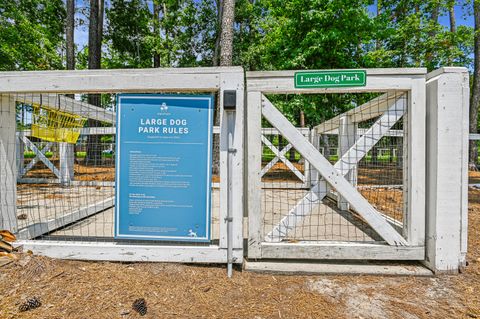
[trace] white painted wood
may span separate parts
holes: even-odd
[[[315,259],[338,260],[423,260],[425,255],[425,246],[394,246],[370,243],[334,242],[308,243],[262,243],[262,258],[283,259]]]
[[[338,93],[351,93],[374,92],[399,91],[407,91],[412,88],[411,83],[412,79],[419,78],[424,79],[424,74],[420,75],[395,75],[391,76],[379,75],[372,75],[367,77],[367,82],[366,86],[362,87],[334,88],[299,89],[294,87],[294,81],[293,76],[289,77],[255,78],[247,79],[248,89],[254,91],[260,91],[265,94],[274,94],[278,93],[285,94],[315,94]]]
[[[430,270],[422,266],[410,265],[378,264],[354,263],[350,262],[334,263],[330,262],[326,263],[312,262],[293,262],[283,261],[269,262],[263,261],[257,262],[245,261],[245,270],[255,272],[277,273],[298,275],[301,274],[311,274],[318,275],[322,274],[335,275],[347,274],[348,275],[365,275],[388,276],[432,276],[433,274]],[[312,279],[313,286],[316,280]]]
[[[16,235],[18,239],[31,239],[46,234],[82,219],[91,216],[114,206],[115,198],[111,197],[106,199],[81,208],[71,212],[67,213],[62,216],[50,219],[44,222],[32,224],[27,226],[26,228],[20,229]]]
[[[427,181],[426,194],[427,198],[426,255],[426,265],[435,272],[456,272],[465,265],[467,216],[468,212],[467,205],[468,134],[469,90],[468,71],[464,67],[455,72],[438,70],[430,75],[427,84],[427,138],[428,142],[427,155]]]
[[[59,165],[60,177],[61,183],[67,183],[74,179],[74,162],[75,158],[74,153],[74,146],[75,145],[63,142],[62,143],[58,143],[59,147]]]
[[[23,246],[24,250],[30,250],[35,254],[56,258],[76,260],[116,261],[127,262],[169,262],[192,263],[224,263],[226,259],[226,250],[221,249],[217,246],[196,246],[162,245],[163,246],[152,245],[124,244],[115,242],[109,243],[89,242],[52,241],[32,240],[20,240],[15,245]],[[243,252],[240,250],[234,250],[233,263],[241,264],[243,261]]]
[[[109,92],[150,92],[211,91],[217,91],[220,87],[220,74],[244,72],[241,67],[225,67],[210,70],[192,69],[159,69],[127,69],[58,71],[26,72],[0,72],[0,93],[43,93],[47,92],[80,93],[88,92],[92,93]]]
[[[262,133],[261,124],[261,92],[247,92],[247,99],[246,126],[247,148],[247,171],[246,177],[247,181],[246,185],[247,187],[246,198],[248,218],[248,257],[253,259],[257,258],[261,258],[261,249],[260,244],[263,239],[261,197],[262,199],[261,174],[262,152],[261,140],[260,137]]]
[[[464,67],[441,67],[431,72],[427,73],[425,77],[427,81],[429,81],[434,78],[444,74],[445,73],[462,73],[466,70],[465,69]]]
[[[306,185],[308,189],[309,188],[313,187],[318,181],[319,178],[318,173],[314,168],[309,166],[308,177],[307,175],[308,181],[307,179],[308,184]],[[318,135],[314,129],[313,128],[310,132],[310,142],[318,151],[319,149],[319,140]],[[304,161],[307,162],[308,164],[308,161]]]
[[[285,164],[302,182],[305,178],[303,174],[285,157],[285,155],[280,152],[263,134],[261,137],[262,142]]]
[[[470,133],[469,136],[469,140],[480,140],[480,134],[478,134]]]
[[[404,129],[406,132],[404,147],[404,154],[406,154],[406,159],[404,162],[404,183],[407,191],[405,196],[404,209],[405,213],[404,224],[404,235],[407,239],[410,245],[419,246],[425,244],[425,177],[426,171],[425,167],[426,159],[425,155],[426,149],[426,102],[425,79],[414,79],[412,82],[412,89],[408,95],[408,108],[407,115],[404,120]]]
[[[386,222],[366,199],[361,196],[358,192],[343,176],[343,172],[339,172],[298,132],[295,128],[271,103],[266,97],[262,95],[262,113],[265,118],[282,133],[283,136],[292,143],[300,154],[314,166],[328,183],[337,189],[337,190],[381,237],[390,245],[407,245],[405,239],[393,229],[391,225]]]
[[[34,167],[40,159],[39,154],[35,153],[36,156],[27,164],[27,166],[21,168],[21,170],[19,174],[19,177],[23,177],[26,173]],[[41,152],[46,158],[46,153],[50,150],[53,145],[53,143],[52,142],[48,142],[39,152]],[[25,145],[23,141],[23,137],[19,137],[19,141],[20,140],[22,145]],[[27,135],[23,136],[26,137]]]
[[[356,130],[357,124],[353,121],[352,116],[346,115],[340,118],[339,129],[338,141],[339,147],[339,152],[342,156],[347,153],[350,148],[355,145],[356,139]],[[354,186],[356,186],[357,174],[356,164],[343,176]],[[343,197],[339,196],[337,204],[338,208],[342,210],[349,210],[349,207],[348,203]],[[342,170],[344,165],[344,161],[340,161],[340,170]]]
[[[35,144],[30,141],[26,136],[21,136],[22,140],[27,147],[32,150],[41,161],[59,178],[61,178],[61,176],[60,172],[41,151],[37,148]]]
[[[58,109],[113,124],[115,119],[115,113],[85,105],[61,95],[47,94],[56,92],[65,93],[153,92],[218,92],[219,104],[223,106],[223,90],[237,90],[237,105],[234,129],[232,152],[233,173],[231,180],[227,181],[226,172],[227,137],[223,109],[220,110],[221,126],[216,133],[220,133],[220,220],[224,222],[227,215],[226,199],[228,190],[227,183],[233,185],[231,192],[233,223],[233,246],[235,256],[243,256],[243,238],[242,233],[244,209],[243,165],[244,113],[244,70],[240,67],[220,67],[216,68],[194,68],[156,69],[59,71],[31,72],[0,72],[0,93],[10,93],[25,102],[37,102],[52,104]],[[227,262],[226,223],[220,222],[220,228],[219,253],[214,253],[215,249],[205,247],[186,247],[193,252],[182,255],[182,250],[169,246],[148,248],[155,254],[150,260],[209,262]],[[39,153],[39,158],[48,165],[60,179],[59,172],[43,155]],[[22,138],[34,151],[38,151],[32,143]],[[89,133],[102,134],[101,129],[92,129]],[[104,133],[113,134],[113,128],[104,128]],[[114,253],[116,260],[129,260]],[[71,256],[66,247],[63,251],[67,256]],[[237,263],[241,263],[242,259],[238,257]],[[15,180],[11,183],[15,185]]]
[[[337,162],[333,167],[338,174],[345,176],[351,169],[355,168],[357,164],[385,134],[404,114],[406,104],[404,99],[400,99],[391,105],[389,110],[378,119],[354,144]],[[319,204],[323,198],[327,195],[328,186],[324,178],[317,185],[313,186],[311,190],[306,194],[272,230],[265,238],[266,241],[279,241],[285,237],[291,229],[300,224],[305,216],[308,216],[315,205]]]
[[[116,120],[115,112],[80,101],[71,98],[61,94],[49,94],[45,93],[43,94],[15,94],[15,100],[22,103],[43,105],[43,106],[59,110],[65,112],[77,115],[107,123],[114,124]]]
[[[310,188],[303,183],[301,182],[291,182],[287,183],[283,182],[276,182],[262,181],[261,186],[262,189],[298,189],[309,190]]]
[[[72,180],[68,182],[67,181],[66,185],[82,186],[91,186],[112,187],[116,186],[114,181],[78,181]],[[60,184],[62,180],[58,179],[50,178],[18,178],[16,183],[33,184]],[[215,189],[220,188],[220,183],[212,182],[211,187]],[[274,188],[278,188],[280,187],[272,186]]]
[[[223,110],[223,92],[226,90],[236,90],[236,108],[233,121],[234,125],[232,135],[231,156],[232,166],[232,174],[230,184],[232,185],[230,197],[232,201],[231,205],[233,210],[231,214],[233,218],[232,226],[233,232],[233,248],[237,250],[243,251],[243,227],[244,205],[244,162],[243,160],[244,152],[244,76],[243,69],[239,68],[234,68],[235,72],[223,73],[220,74],[220,85],[219,100],[221,109],[220,136],[220,238],[219,247],[227,249],[227,211],[228,207],[227,202],[228,197],[227,193],[229,189],[228,185],[227,174],[228,133],[226,111]]]
[[[17,231],[16,202],[16,189],[17,169],[16,164],[17,160],[16,155],[16,139],[15,135],[16,127],[16,113],[15,104],[12,98],[7,95],[0,95],[0,229],[6,229],[13,232]]]
[[[320,124],[314,127],[318,134],[338,134],[338,130],[340,123],[341,118],[344,116],[350,116],[352,122],[358,123],[364,121],[375,118],[383,114],[398,98],[396,92],[386,93],[375,98],[365,103],[335,117]]]
[[[262,134],[265,135],[281,135],[281,134],[276,128],[272,127],[263,127],[265,128],[261,128]],[[308,128],[297,127],[297,130],[305,136],[308,136],[310,132],[310,129]]]
[[[394,130],[392,129],[388,132],[387,132],[385,136],[392,137],[403,137],[404,135],[404,134],[403,130]],[[331,135],[338,135],[339,131],[338,129],[335,129],[330,131],[322,133],[322,134]],[[363,128],[358,128],[357,131],[357,135],[362,136],[367,129]],[[378,114],[379,117],[382,114]]]
[[[116,133],[116,128],[112,126],[113,127],[85,127],[81,129],[80,134],[83,135],[115,135]]]
[[[369,68],[367,69],[360,69],[366,71],[367,75],[381,75],[385,76],[402,75],[422,75],[426,74],[427,70],[426,68]],[[247,71],[246,76],[247,80],[251,80],[255,78],[261,78],[284,77],[294,77],[295,72],[304,71],[306,70],[286,70],[284,71]],[[328,69],[319,69],[317,70],[307,70],[310,72],[318,72],[332,71]],[[444,69],[450,69],[449,67]]]
[[[116,135],[116,128],[112,126],[109,127],[85,127],[81,129],[80,134],[83,135]],[[274,128],[262,128],[262,135],[279,135],[279,131]],[[308,128],[302,128],[298,127],[297,129],[306,136],[310,133]],[[220,134],[220,126],[213,126],[213,134]],[[31,136],[31,130],[21,131],[27,136]],[[17,131],[17,136],[19,133]],[[399,134],[401,133],[396,133]],[[394,135],[397,136],[399,135]]]
[[[23,175],[24,163],[24,154],[25,150],[23,141],[21,139],[18,135],[23,133],[22,132],[18,133],[15,140],[16,142],[16,156],[17,174],[17,178],[21,177]]]
[[[462,266],[466,265],[467,252],[468,246],[468,185],[469,181],[468,164],[468,157],[469,141],[463,137],[462,141],[463,143],[462,161],[461,175],[462,180],[461,183],[462,187],[460,200],[461,202],[461,227],[460,262]],[[462,123],[463,134],[468,136],[469,132],[469,110],[470,92],[469,79],[470,81],[469,73],[464,70],[461,70],[462,78],[462,113],[463,125]]]
[[[262,168],[261,172],[261,176],[264,176],[280,159],[279,154],[281,157],[285,158],[285,154],[292,148],[292,146],[289,142],[289,144],[285,146],[282,150],[278,152],[278,149],[276,149],[279,155],[277,155],[264,167]],[[262,142],[265,138],[266,139],[265,135],[262,134]],[[270,148],[268,145],[266,146]]]

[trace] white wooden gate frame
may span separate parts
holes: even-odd
[[[28,93],[96,93],[129,92],[143,93],[154,92],[218,92],[220,111],[220,236],[218,245],[156,245],[126,244],[114,242],[49,241],[41,240],[23,240],[18,242],[26,249],[55,258],[124,261],[153,261],[176,262],[227,263],[227,198],[231,199],[233,231],[233,263],[243,263],[243,151],[230,152],[233,168],[230,182],[227,178],[227,160],[229,151],[226,112],[223,108],[224,90],[236,90],[236,108],[232,138],[230,149],[242,150],[244,134],[244,70],[240,67],[219,67],[217,68],[176,68],[154,69],[104,70],[10,72],[0,72],[0,147],[0,160],[2,164],[0,190],[0,226],[16,232],[16,184],[17,176],[15,149],[15,94]],[[69,112],[79,112],[96,113],[87,107],[73,103],[58,104],[59,109]],[[100,114],[110,118],[104,110]],[[91,114],[80,114],[89,117]]]
[[[247,72],[247,105],[246,126],[248,138],[247,151],[247,180],[246,191],[249,222],[248,257],[252,259],[332,259],[413,260],[425,260],[425,118],[426,114],[425,91],[425,80],[426,68],[410,68],[408,69],[367,69],[367,83],[365,87],[342,88],[298,89],[294,87],[294,71]],[[349,92],[393,92],[406,93],[408,98],[408,112],[405,118],[405,137],[408,157],[404,164],[405,174],[404,184],[406,188],[404,226],[402,236],[388,228],[386,221],[376,220],[372,211],[370,223],[373,228],[381,232],[388,244],[354,243],[335,241],[289,243],[267,242],[263,232],[261,204],[261,138],[261,121],[262,113],[270,122],[275,121],[278,129],[316,169],[322,168],[329,172],[329,176],[322,176],[329,182],[335,181],[344,188],[351,190],[341,195],[346,199],[354,197],[355,190],[326,160],[281,114],[266,98],[263,94],[287,94],[344,93]],[[355,200],[361,201],[364,209],[369,210],[367,201],[356,196]]]

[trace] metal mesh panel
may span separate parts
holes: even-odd
[[[15,94],[1,100],[1,103],[15,103],[16,121],[16,136],[6,147],[16,148],[17,192],[16,205],[9,204],[16,217],[12,224],[18,224],[18,237],[22,239],[40,239],[94,241],[114,241],[115,156],[116,143],[115,132],[115,122],[116,94],[86,94],[67,95],[61,94]],[[32,136],[33,108],[39,105],[52,109],[79,115],[89,119],[81,130],[76,143],[54,142]],[[214,176],[212,186],[212,208],[211,242],[219,242],[219,201],[218,176]],[[62,127],[51,126],[47,128],[53,134]],[[102,107],[96,107],[90,103],[100,103]],[[5,185],[10,181],[0,180]],[[11,222],[2,221],[3,226]],[[4,161],[1,169],[6,169]],[[0,109],[7,110],[5,105]]]
[[[319,151],[398,232],[402,233],[404,217],[405,180],[406,146],[404,142],[404,119],[406,119],[408,101],[406,92],[385,93],[372,98],[370,94],[366,103],[353,107],[349,110],[340,107],[331,118],[315,125],[311,129],[299,128],[302,133]],[[273,128],[264,128],[263,132],[262,183],[262,219],[264,240],[273,242],[322,241],[373,242],[383,240],[365,221],[357,210],[341,196],[335,187],[325,182],[315,168],[298,153],[293,146]],[[321,193],[322,183],[326,184],[326,192]]]

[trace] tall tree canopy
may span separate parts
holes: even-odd
[[[238,0],[234,1],[214,0],[111,0],[105,2],[105,24],[99,25],[99,36],[89,50],[80,47],[81,52],[75,52],[77,68],[88,68],[87,55],[95,50],[95,56],[101,56],[101,61],[97,59],[94,67],[111,68],[207,66],[219,65],[222,49],[222,18],[233,21],[233,33],[227,30],[229,40],[233,37],[233,49],[224,50],[233,65],[240,65],[249,70],[397,67],[426,67],[430,70],[445,65],[466,66],[473,71],[474,27],[457,24],[455,11],[461,5],[465,15],[473,16],[474,0],[336,0]],[[67,0],[12,0],[0,2],[0,70],[62,69],[66,67],[64,32]],[[350,108],[363,102],[362,97],[351,95],[330,96],[298,96],[274,97],[286,115],[296,124],[313,124],[330,117],[341,108]],[[76,4],[89,20],[92,3],[104,3],[99,0],[78,0]],[[472,117],[471,127],[477,127],[477,118]],[[446,17],[450,23],[439,23]],[[68,57],[72,56],[70,42]],[[72,23],[70,15],[68,26]],[[225,16],[225,4],[228,10]]]
[[[66,15],[65,7],[62,0],[11,0],[7,1],[0,1],[0,70],[24,70],[47,69],[61,69],[63,60],[64,28],[64,23]]]

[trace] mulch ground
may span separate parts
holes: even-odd
[[[227,279],[224,266],[201,266],[159,263],[126,263],[90,262],[55,260],[26,253],[19,254],[19,260],[0,267],[0,318],[256,318],[480,318],[480,189],[469,188],[469,242],[468,265],[461,274],[430,277],[344,276],[301,276],[262,274],[236,270],[232,279]],[[23,312],[18,308],[25,299],[33,296],[38,297],[42,304],[39,308]],[[132,303],[138,298],[145,298],[147,305],[147,314],[142,317],[132,309]]]

